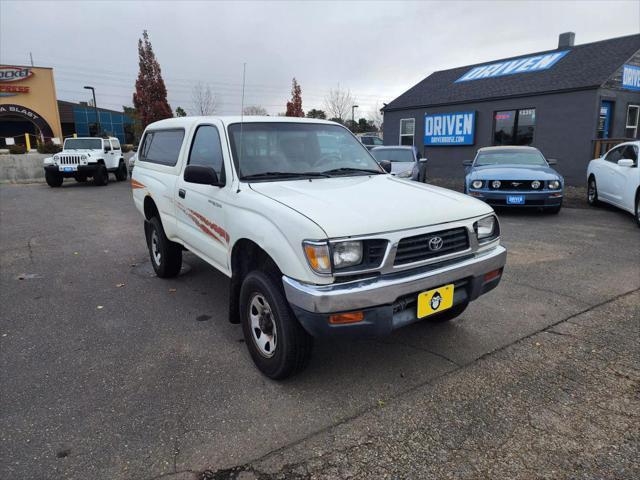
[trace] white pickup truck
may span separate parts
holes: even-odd
[[[329,121],[280,117],[252,117],[245,122],[239,117],[188,117],[163,120],[149,125],[144,133],[132,179],[133,200],[145,219],[145,230],[151,261],[159,278],[178,276],[185,248],[230,277],[229,320],[241,324],[247,346],[256,366],[267,376],[279,380],[303,369],[310,358],[313,337],[331,335],[381,335],[424,318],[442,322],[459,316],[470,302],[498,285],[506,259],[506,251],[500,244],[500,226],[492,209],[483,202],[449,190],[397,178],[387,173],[348,129]]]

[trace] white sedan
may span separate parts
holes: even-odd
[[[640,141],[621,143],[599,158],[590,161],[587,172],[588,184],[588,203],[593,206],[601,202],[605,202],[634,214],[637,222],[640,227],[640,168],[638,160],[640,151]]]

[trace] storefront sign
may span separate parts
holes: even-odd
[[[29,93],[29,86],[9,85],[4,85],[0,84],[0,96],[5,97],[10,96],[14,96],[20,93]]]
[[[425,126],[424,145],[428,146],[467,145],[473,145],[475,133],[475,112],[454,112],[456,113],[437,114],[425,115]]]
[[[4,104],[0,106],[0,116],[5,115],[16,115],[27,119],[33,122],[40,130],[45,137],[53,137],[53,133],[49,124],[38,114],[34,111],[26,107],[14,104]]]
[[[550,68],[567,54],[569,50],[564,51],[526,57],[474,67],[458,79],[455,82],[461,82],[486,78],[490,78],[521,73],[527,73],[545,70]]]
[[[14,81],[25,80],[34,74],[30,68],[9,66],[0,66],[0,82],[10,82]]]
[[[640,90],[640,67],[626,64],[623,66],[622,87],[632,90]]]

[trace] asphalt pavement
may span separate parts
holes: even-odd
[[[379,452],[378,458],[357,455],[368,449],[354,447],[365,434],[341,441],[360,467],[337,472],[337,477],[390,476],[397,478],[441,478],[426,455],[438,445],[463,453],[465,444],[442,442],[433,419],[450,422],[444,432],[477,441],[488,430],[497,440],[509,438],[500,407],[482,410],[480,402],[448,404],[446,392],[501,399],[505,389],[519,385],[580,341],[550,332],[585,318],[605,323],[604,340],[628,365],[625,387],[635,393],[619,406],[626,416],[637,415],[638,391],[638,307],[636,291],[640,288],[640,232],[629,215],[614,209],[563,209],[559,215],[500,212],[503,240],[510,253],[501,286],[472,304],[460,318],[448,324],[416,323],[381,339],[318,341],[308,370],[282,383],[263,378],[251,363],[239,326],[227,323],[227,278],[187,252],[182,276],[166,281],[154,277],[148,260],[141,218],[134,208],[128,182],[99,187],[67,181],[59,190],[42,185],[0,186],[0,479],[116,479],[265,477],[336,477],[335,465],[349,464],[335,456],[336,432],[371,430],[371,451]],[[411,445],[411,430],[406,421],[434,434],[414,437],[420,457],[386,455],[384,438]],[[511,419],[534,403],[536,389],[511,392],[523,400],[510,411]],[[491,457],[482,457],[466,478],[490,477]],[[556,386],[574,394],[603,390],[585,381],[582,388],[567,381]],[[634,465],[623,461],[610,463],[618,478],[631,478]],[[623,459],[638,451],[638,433],[619,450]],[[544,460],[542,446],[524,454],[523,463]],[[310,442],[332,462],[300,452]],[[621,430],[602,430],[622,445],[626,437]],[[397,470],[380,470],[383,457],[398,465]],[[403,465],[413,462],[420,475],[413,476]],[[400,427],[383,431],[372,426],[396,423]],[[547,359],[531,342],[546,344]],[[556,473],[569,465],[558,460]],[[565,414],[578,415],[571,407]]]

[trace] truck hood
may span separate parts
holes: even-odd
[[[94,155],[100,155],[105,152],[102,151],[104,150],[98,149],[80,149],[76,150],[64,150],[58,153],[60,156],[60,154],[65,155],[69,154],[70,155],[85,155],[89,154]]]
[[[473,168],[469,175],[469,180],[559,180],[563,177],[552,168],[548,166],[532,166],[502,165],[498,166],[490,165]]]
[[[341,177],[322,179],[251,183],[250,187],[255,191],[287,206],[312,220],[324,230],[329,238],[333,238],[372,234],[420,227],[460,220],[491,213],[492,209],[483,202],[453,191],[416,182],[397,179],[389,175]]]

